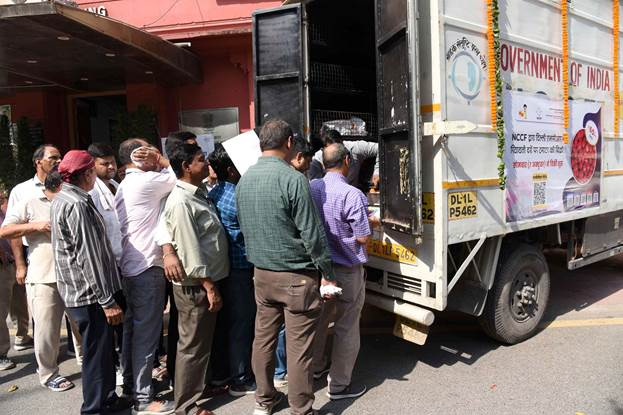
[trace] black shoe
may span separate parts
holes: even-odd
[[[273,402],[267,405],[262,405],[256,402],[254,411],[252,415],[271,415],[277,406],[281,403],[285,396],[283,392],[277,392],[274,398]]]
[[[128,409],[132,408],[133,405],[131,400],[124,396],[120,397],[113,398],[107,401],[105,405],[107,412],[112,413],[120,412]]]
[[[228,390],[229,395],[235,397],[241,397],[247,395],[251,395],[255,393],[257,388],[255,383],[248,384],[236,385],[231,385]]]
[[[313,377],[316,380],[318,380],[322,378],[322,377],[330,372],[330,365],[317,372],[314,372]]]
[[[224,386],[228,384],[230,380],[230,378],[225,378],[221,379],[215,379],[211,380],[209,384],[214,387],[219,387]]]
[[[18,343],[14,343],[14,350],[19,351],[21,351],[29,349],[34,348],[34,342],[33,338],[29,337],[28,339],[22,342]]]
[[[365,385],[355,385],[351,384],[339,392],[335,392],[327,391],[327,396],[332,400],[337,400],[351,398],[356,398],[361,396],[365,393],[367,389]]]

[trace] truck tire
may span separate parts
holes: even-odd
[[[534,246],[526,243],[511,244],[503,250],[499,262],[493,286],[489,292],[483,313],[479,319],[480,324],[488,336],[498,341],[507,344],[515,344],[527,339],[537,333],[548,303],[550,287],[550,276],[547,262],[541,250]]]

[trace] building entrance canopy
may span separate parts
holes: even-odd
[[[123,89],[127,83],[157,83],[164,86],[174,86],[191,83],[201,83],[202,72],[199,58],[194,54],[156,36],[118,21],[63,4],[52,2],[40,2],[5,6],[0,6],[0,86],[1,90],[40,87],[56,87],[81,92]]]

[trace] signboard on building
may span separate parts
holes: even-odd
[[[0,0],[0,6],[12,5],[21,4],[31,4],[38,3],[47,2],[50,0]],[[90,6],[82,9],[89,12],[95,14],[102,16],[108,16],[108,9],[104,6]],[[56,0],[60,3],[75,7],[78,7],[77,3],[70,1],[62,1]]]
[[[182,111],[180,114],[180,130],[192,132],[197,135],[210,134],[214,137],[214,142],[219,143],[239,135],[239,128],[238,107],[226,108]]]
[[[108,11],[106,7],[104,6],[96,6],[92,7],[85,7],[83,10],[87,11],[94,14],[107,17],[108,15]]]

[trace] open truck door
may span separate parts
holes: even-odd
[[[412,234],[419,238],[422,234],[422,209],[420,132],[418,71],[417,22],[417,0],[375,0],[376,17],[375,22],[377,65],[377,93],[378,109],[381,192],[380,198],[381,216],[385,228]]]
[[[280,118],[288,122],[295,132],[301,132],[304,125],[304,97],[303,93],[304,83],[303,38],[302,9],[300,3],[275,9],[258,11],[253,14],[253,45],[255,100],[255,121],[257,126],[261,126],[264,122],[272,118]]]

